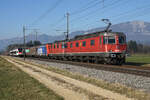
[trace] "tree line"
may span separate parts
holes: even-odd
[[[127,52],[133,54],[135,53],[148,54],[150,53],[150,46],[149,45],[145,45],[140,43],[136,43],[138,42],[131,40],[127,42]]]

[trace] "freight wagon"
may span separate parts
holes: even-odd
[[[47,52],[46,45],[41,45],[43,46],[39,46],[37,50],[37,55],[40,56],[44,56],[42,57],[47,56]]]
[[[39,46],[35,46],[35,47],[26,48],[25,50],[26,54],[25,52],[26,56],[34,57],[37,57],[38,56],[37,51]]]

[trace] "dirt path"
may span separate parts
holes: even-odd
[[[133,99],[127,98],[126,96],[115,93],[108,90],[103,89],[87,83],[85,82],[83,82],[67,77],[60,74],[55,73],[51,71],[45,70],[47,69],[37,67],[37,66],[25,63],[21,61],[17,61],[11,58],[6,58],[8,61],[14,64],[22,70],[27,73],[31,76],[38,80],[40,82],[46,85],[46,86],[65,98],[65,100],[135,100]]]

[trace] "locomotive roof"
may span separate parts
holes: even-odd
[[[110,32],[106,33],[105,31],[100,31],[102,32],[89,33],[89,34],[74,36],[76,37],[70,40],[77,40],[89,38],[98,36],[106,34],[111,35],[115,35],[116,34],[121,35],[125,35],[121,32]]]
[[[116,35],[114,34],[123,35],[125,34],[122,32],[108,32],[108,33],[104,31],[100,31],[100,32],[91,33],[82,35],[78,35],[73,38],[68,40],[68,42],[71,41],[79,40],[89,38],[98,36],[106,34],[111,35]],[[56,41],[53,43],[65,42],[67,40],[61,40],[60,41]],[[52,43],[47,43],[50,44],[54,44]]]

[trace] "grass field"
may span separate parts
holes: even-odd
[[[52,91],[47,88],[36,80],[32,78],[27,74],[23,72],[10,63],[7,62],[7,61],[0,57],[0,100],[63,100],[63,98],[56,94]]]
[[[140,65],[138,66],[145,65],[149,65],[150,67],[150,55],[136,54],[135,55],[131,55],[129,58],[128,56],[126,60],[127,64],[136,65]]]

